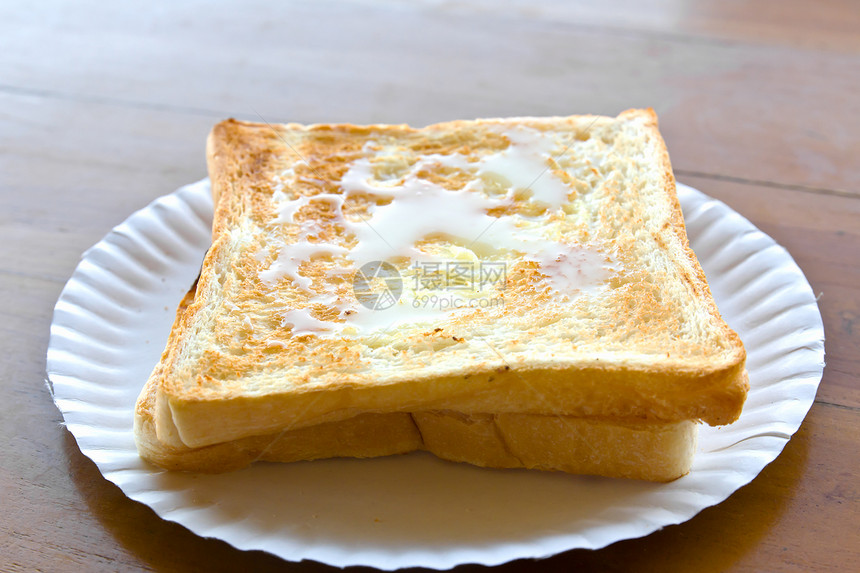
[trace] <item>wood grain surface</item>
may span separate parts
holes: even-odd
[[[575,550],[540,562],[518,561],[497,568],[503,571],[853,571],[860,570],[860,350],[860,7],[852,0],[727,1],[495,2],[488,0],[401,2],[182,2],[184,3],[3,2],[0,13],[0,336],[4,350],[0,363],[0,571],[220,571],[249,570],[332,571],[322,564],[286,562],[262,552],[241,552],[218,540],[200,538],[123,496],[77,448],[45,386],[45,355],[53,305],[84,250],[133,212],[157,197],[205,176],[204,140],[213,122],[226,117],[269,121],[428,122],[471,117],[617,112],[630,107],[653,107],[658,113],[678,179],[728,203],[789,250],[818,295],[826,333],[827,366],[815,405],[783,453],[749,485],[686,523],[597,551]]]

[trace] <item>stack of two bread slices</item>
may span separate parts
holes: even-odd
[[[166,348],[138,400],[134,430],[142,457],[171,470],[226,471],[260,460],[287,462],[337,456],[372,457],[424,449],[446,459],[499,468],[519,467],[663,481],[688,473],[695,450],[697,423],[727,424],[738,418],[747,392],[744,347],[721,318],[697,260],[688,243],[667,152],[651,110],[630,110],[615,118],[594,116],[457,121],[418,129],[393,125],[272,125],[225,121],[214,128],[207,147],[215,210],[212,242],[198,281],[181,304]]]

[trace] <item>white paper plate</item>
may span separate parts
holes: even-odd
[[[619,540],[647,535],[661,527],[686,521],[706,507],[717,504],[754,477],[777,456],[811,407],[823,370],[823,327],[815,298],[803,274],[785,250],[728,207],[691,188],[678,185],[691,242],[705,270],[721,312],[747,345],[751,391],[740,421],[723,428],[702,427],[698,454],[690,474],[667,485],[519,470],[488,470],[443,461],[424,453],[369,460],[341,459],[289,464],[258,464],[241,471],[217,476],[163,472],[138,458],[132,434],[133,404],[163,347],[177,304],[197,274],[210,237],[211,200],[206,179],[164,197],[130,217],[85,254],[56,304],[47,358],[47,369],[55,400],[83,453],[131,498],[151,506],[162,518],[180,523],[201,536],[217,537],[241,549],[260,549],[293,561],[310,559],[338,566],[367,565],[385,569],[416,566],[444,569],[465,563],[497,564],[518,558],[544,557],[575,548],[600,548]]]

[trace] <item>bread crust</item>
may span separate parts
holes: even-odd
[[[258,461],[291,462],[340,457],[371,458],[425,450],[443,459],[490,468],[521,468],[662,482],[671,481],[689,473],[696,448],[697,425],[690,421],[671,423],[620,423],[600,419],[520,414],[467,414],[451,411],[428,411],[413,413],[360,414],[348,419],[195,448],[163,444],[156,435],[154,413],[154,384],[148,383],[136,408],[134,432],[139,453],[145,459],[167,470],[217,473],[238,470]]]
[[[478,416],[486,413],[587,418],[620,424],[701,421],[714,425],[728,424],[739,417],[748,387],[743,344],[719,315],[703,272],[688,243],[669,158],[652,110],[629,110],[614,118],[587,116],[456,121],[416,130],[407,126],[299,125],[265,125],[228,120],[215,126],[206,144],[215,205],[212,249],[207,253],[197,295],[171,333],[155,392],[153,412],[158,440],[173,447],[200,447],[350,419],[361,413],[401,413],[448,410]],[[453,319],[438,328],[422,328],[403,338],[406,345],[437,344],[442,337],[467,340],[447,352],[444,359],[428,364],[429,355],[398,358],[399,367],[381,372],[367,369],[368,361],[350,337],[323,339],[283,335],[284,348],[276,358],[257,346],[244,354],[225,351],[224,344],[211,342],[195,361],[188,361],[188,347],[208,325],[236,327],[217,311],[225,281],[246,281],[249,287],[229,292],[264,301],[269,296],[256,278],[259,268],[235,255],[236,228],[272,216],[273,181],[283,169],[303,169],[310,182],[287,193],[338,193],[337,177],[346,161],[361,157],[368,142],[380,138],[443,154],[497,144],[494,128],[514,125],[577,134],[593,123],[596,132],[630,129],[648,153],[648,161],[657,166],[653,186],[660,187],[658,229],[651,232],[655,244],[678,252],[670,258],[675,278],[706,333],[702,340],[674,335],[682,311],[660,301],[659,277],[630,278],[610,320],[632,340],[629,351],[616,331],[584,341],[554,338],[549,352],[511,352],[509,346],[529,346],[542,330],[517,331],[500,347],[470,335],[476,315]],[[290,383],[255,392],[232,382],[237,377],[254,377],[260,387],[270,379],[264,369],[290,377]],[[509,305],[544,314],[553,306],[543,293],[532,291]],[[309,356],[323,357],[318,365],[301,370],[298,365]],[[652,312],[654,319],[635,323],[641,313]],[[631,200],[623,188],[617,192],[618,202]],[[613,145],[622,147],[631,143],[618,135]],[[637,206],[633,217],[644,217],[644,211]],[[608,200],[606,212],[617,208]]]

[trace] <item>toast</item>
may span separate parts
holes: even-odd
[[[416,129],[407,126],[273,125],[226,121],[215,126],[206,145],[215,205],[213,238],[193,300],[179,316],[159,366],[138,406],[138,416],[149,416],[157,444],[183,452],[262,436],[275,437],[369,415],[407,415],[423,435],[429,426],[462,437],[464,429],[501,432],[508,450],[513,436],[539,453],[535,461],[518,452],[519,465],[539,468],[551,454],[540,452],[539,436],[561,422],[571,435],[574,423],[599,428],[598,444],[605,428],[691,428],[698,420],[714,425],[730,423],[739,416],[747,391],[744,345],[720,317],[699,264],[688,244],[669,160],[652,110],[630,110],[615,118],[595,116],[457,121]],[[422,436],[420,447],[440,453],[446,440]],[[446,455],[470,461],[476,453]]]

